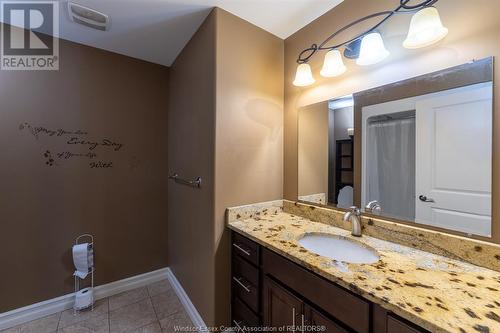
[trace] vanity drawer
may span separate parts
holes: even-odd
[[[258,316],[253,313],[243,302],[235,298],[232,303],[231,311],[232,313],[232,326],[237,328],[236,332],[239,332],[238,328],[243,328],[244,326],[251,327],[256,327],[260,325],[260,321]]]
[[[360,333],[368,333],[370,325],[370,303],[354,295],[348,291],[326,280],[271,251],[263,248],[263,267],[265,273],[274,277],[312,303],[319,307],[338,320]]]
[[[260,246],[256,243],[243,236],[242,236],[235,232],[232,232],[232,249],[233,253],[247,260],[257,266],[259,266],[260,262]]]
[[[427,332],[422,329],[417,328],[412,325],[408,324],[397,318],[389,314],[387,317],[387,333],[422,333]]]
[[[237,256],[234,256],[232,262],[232,283],[233,297],[237,297],[249,306],[254,312],[259,313],[259,270],[244,260]]]

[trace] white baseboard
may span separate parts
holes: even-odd
[[[167,277],[170,283],[177,295],[181,302],[194,325],[198,328],[200,332],[207,332],[207,327],[203,320],[201,316],[191,301],[183,288],[169,267],[166,270]]]
[[[96,300],[108,297],[126,291],[145,286],[152,283],[162,280],[166,278],[170,268],[163,268],[158,270],[134,276],[124,279],[99,286],[94,288],[94,295]]]
[[[0,330],[6,329],[14,326],[50,315],[67,309],[72,307],[74,302],[73,294],[69,294],[20,308],[5,312],[0,314]]]
[[[0,313],[0,330],[8,328],[37,319],[68,309],[72,308],[74,301],[74,293],[70,293],[62,296],[9,311],[4,313]],[[121,280],[98,286],[94,288],[94,296],[96,300],[111,296],[123,292],[147,285],[161,280],[167,277],[171,281],[175,278],[169,268],[164,268],[158,270],[138,275]],[[178,286],[184,294],[187,300],[192,305],[184,291],[177,281]],[[184,302],[182,304],[186,307],[186,311],[190,313]],[[176,289],[177,294],[181,297]],[[198,312],[194,309],[198,315],[199,316]]]

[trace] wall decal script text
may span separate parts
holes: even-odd
[[[89,150],[93,150],[98,147],[100,146],[105,147],[112,147],[114,151],[119,151],[123,146],[123,144],[117,143],[107,139],[104,139],[100,141],[90,141],[76,137],[71,137],[67,142],[68,145],[87,145]]]
[[[115,164],[111,161],[100,160],[98,154],[105,153],[108,155],[119,151],[123,148],[123,144],[107,138],[99,140],[88,138],[89,132],[82,130],[52,129],[42,126],[34,126],[26,121],[18,126],[20,131],[28,131],[37,141],[44,137],[52,137],[56,138],[60,137],[65,141],[59,142],[59,146],[62,144],[67,146],[67,148],[59,152],[51,150],[44,150],[42,154],[46,166],[60,166],[59,162],[78,159],[82,159],[93,160],[87,164],[92,169],[98,169],[113,168]],[[85,151],[72,151],[80,147],[85,148]],[[51,138],[50,143],[58,143]]]
[[[57,129],[49,129],[42,126],[33,126],[28,123],[25,122],[20,125],[19,128],[21,130],[27,129],[38,141],[39,137],[39,134],[44,134],[51,137],[52,136],[58,136],[58,137],[66,135],[86,135],[89,133],[88,132],[80,130],[70,131],[71,130]]]

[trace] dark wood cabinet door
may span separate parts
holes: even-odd
[[[335,322],[322,314],[311,307],[306,305],[304,308],[305,316],[305,326],[311,326],[316,327],[317,330],[309,330],[312,331],[320,332],[337,333],[348,333],[348,331],[343,328]]]
[[[301,300],[297,298],[275,282],[270,278],[265,276],[263,286],[264,290],[263,297],[264,321],[264,326],[276,328],[277,331],[286,332],[299,332],[302,324],[303,316],[303,304]]]
[[[262,252],[263,268],[266,275],[271,276],[285,285],[291,290],[300,295],[302,299],[327,313],[332,317],[343,323],[346,326],[359,333],[370,333],[370,303],[335,284],[324,279],[270,250],[264,249]]]

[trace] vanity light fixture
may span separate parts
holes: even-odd
[[[312,84],[316,81],[315,80],[312,75],[312,73],[310,65],[306,63],[303,63],[298,66],[296,73],[295,79],[293,83],[296,86],[307,86]]]
[[[403,44],[404,47],[410,49],[422,48],[433,44],[444,38],[448,33],[448,29],[444,27],[441,21],[439,13],[435,7],[427,7],[414,14],[411,20],[409,31],[406,39]]]
[[[389,52],[385,47],[383,40],[379,32],[373,32],[366,35],[362,38],[360,49],[359,56],[356,62],[358,65],[363,66],[373,65],[382,61],[389,56]]]
[[[393,16],[397,14],[414,13],[410,25],[408,35],[402,46],[411,49],[425,47],[433,44],[447,36],[448,30],[442,24],[438,11],[433,5],[440,0],[422,0],[418,3],[413,5],[409,4],[411,0],[400,0],[399,6],[393,10],[385,11],[372,14],[359,19],[343,27],[331,35],[319,45],[313,44],[299,54],[297,61],[298,65],[293,85],[303,87],[315,83],[308,61],[319,51],[327,51],[322,69],[320,74],[325,77],[333,77],[341,75],[346,71],[341,54],[342,47],[344,57],[351,59],[357,59],[356,63],[362,66],[375,64],[385,59],[390,53],[385,47],[382,36],[377,29]],[[343,42],[330,46],[326,45],[337,35],[358,24],[377,17],[381,17],[379,21],[371,28]]]
[[[346,71],[346,67],[343,62],[341,54],[339,50],[332,50],[326,53],[323,67],[320,73],[323,77],[334,77],[342,75]]]

